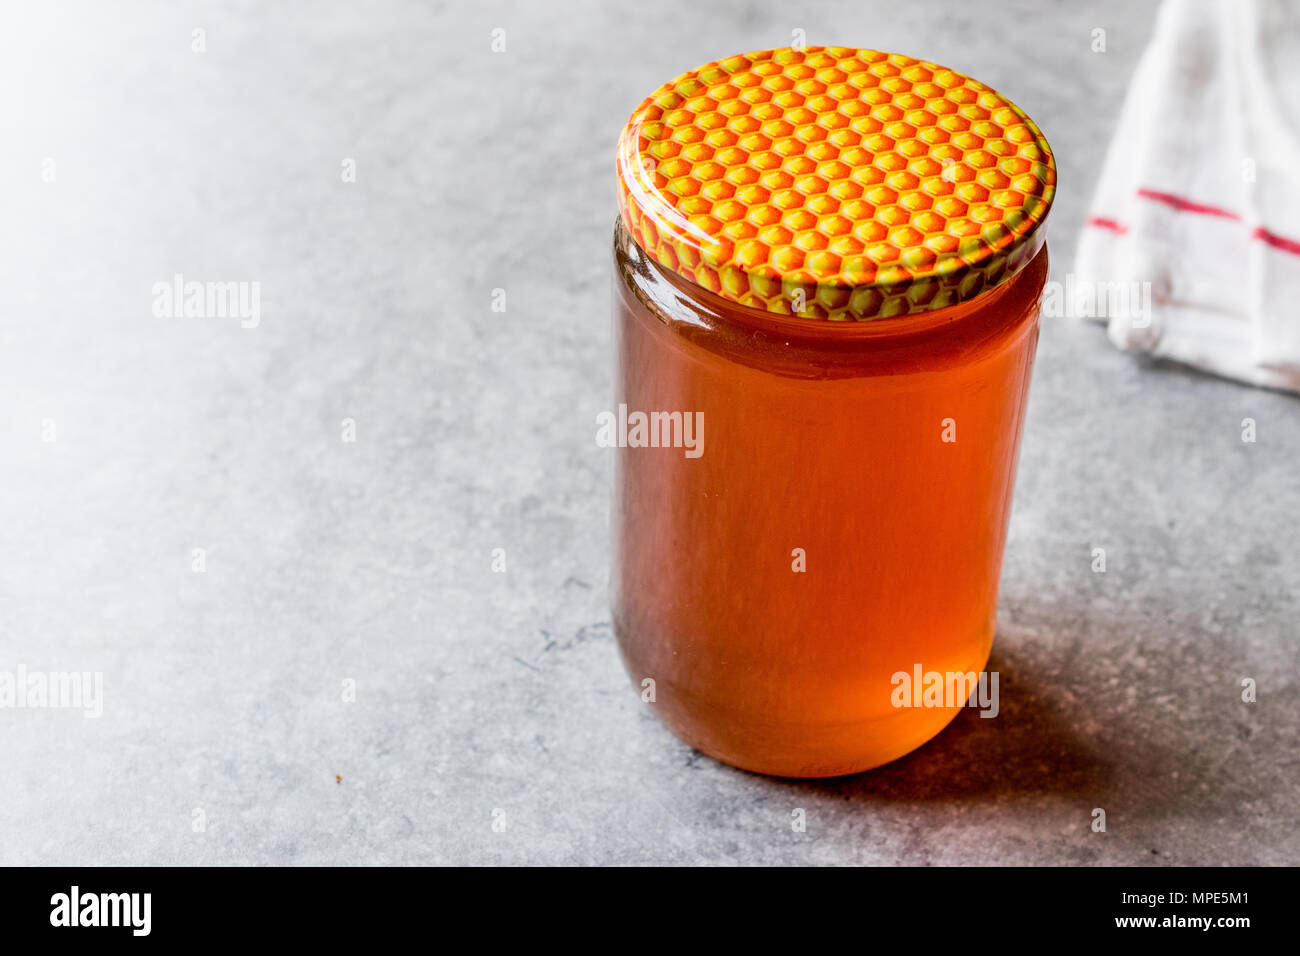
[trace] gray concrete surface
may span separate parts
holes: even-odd
[[[594,445],[595,413],[609,406],[609,263],[615,139],[629,111],[661,81],[716,56],[788,43],[796,27],[817,41],[899,50],[963,69],[1008,94],[1041,123],[1057,151],[1062,183],[1050,232],[1056,278],[1063,278],[1122,95],[1154,16],[1149,4],[853,2],[799,5],[605,4],[261,4],[248,0],[194,5],[57,3],[11,12],[0,45],[0,209],[0,669],[102,671],[103,717],[50,709],[0,710],[0,864],[830,863],[1273,864],[1300,862],[1296,592],[1300,577],[1300,402],[1117,353],[1097,327],[1051,318],[1043,328],[1010,537],[993,666],[1003,674],[1001,717],[982,721],[969,711],[927,747],[873,774],[812,784],[759,778],[712,763],[664,731],[625,681],[612,643],[606,602],[609,452]],[[151,287],[173,277],[261,282],[261,323],[154,317]],[[1241,678],[1258,680],[1258,703],[1240,701]],[[1107,573],[1090,570],[1092,548],[1107,548]],[[1257,420],[1258,442],[1240,441],[1242,418]],[[1094,807],[1108,811],[1107,833],[1089,830]],[[1091,52],[1093,28],[1107,30],[1107,52]],[[792,809],[806,809],[807,832],[791,831]],[[506,550],[507,572],[490,571],[494,548]],[[496,27],[506,29],[506,53],[489,50]],[[507,312],[490,309],[496,287],[507,289]],[[206,52],[192,51],[192,29],[206,30]]]

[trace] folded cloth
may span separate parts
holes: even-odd
[[[1150,42],[1133,77],[1080,243],[1073,284],[1090,292],[1088,313],[1107,322],[1109,338],[1121,348],[1149,353],[1253,384],[1300,392],[1300,72],[1300,9],[1286,0],[1165,0]]]

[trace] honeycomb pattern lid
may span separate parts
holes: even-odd
[[[619,204],[624,223],[639,246],[658,263],[722,297],[755,308],[813,319],[874,319],[929,311],[972,299],[1012,277],[1041,247],[1056,180],[1055,160],[1040,130],[1019,108],[987,86],[945,67],[895,54],[847,48],[813,47],[754,52],[711,63],[663,85],[632,114],[618,148]]]

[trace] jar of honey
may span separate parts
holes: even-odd
[[[1043,224],[1055,191],[1055,162],[1039,128],[1005,97],[960,73],[909,57],[860,49],[812,47],[754,52],[709,64],[666,83],[635,111],[622,134],[617,157],[620,211],[614,234],[616,378],[609,433],[615,452],[612,594],[614,632],[626,667],[647,705],[687,743],[720,760],[752,771],[792,777],[834,776],[869,769],[904,755],[937,734],[968,701],[952,694],[983,673],[993,640],[999,578],[1047,266]]]

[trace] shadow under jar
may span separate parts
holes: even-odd
[[[1000,570],[1047,265],[1041,226],[1054,191],[1055,169],[1046,142],[1023,113],[985,86],[939,66],[872,50],[811,48],[753,53],[708,65],[666,84],[637,109],[619,143],[620,214],[614,235],[616,402],[607,437],[617,446],[613,508],[612,620],[625,667],[658,717],[694,748],[740,768],[782,776],[817,777],[855,773],[898,758],[936,735],[966,702],[952,693],[984,669],[992,645]],[[921,693],[933,673],[944,682],[937,695]]]

